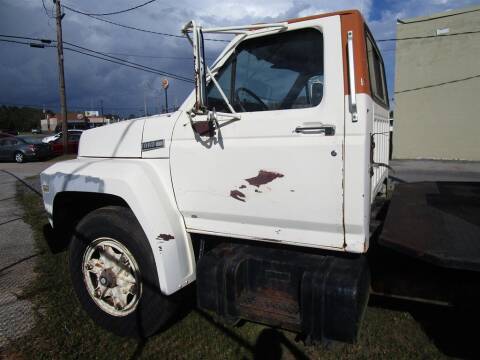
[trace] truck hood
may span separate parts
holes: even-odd
[[[158,151],[149,151],[149,157],[169,157],[166,152],[170,147],[166,145],[170,140],[175,122],[180,112],[158,115],[123,121],[100,127],[84,131],[81,137],[79,145],[78,156],[86,157],[129,158],[142,158],[142,142],[162,139],[164,147]]]
[[[120,122],[84,131],[81,137],[79,145],[78,155],[88,157],[141,157],[141,145],[143,128],[146,118],[140,118]]]

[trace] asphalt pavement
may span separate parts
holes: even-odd
[[[15,200],[17,179],[6,173],[0,171],[0,291],[0,349],[7,344],[9,339],[14,339],[27,333],[34,324],[34,314],[32,305],[28,300],[22,299],[22,294],[27,291],[29,285],[35,276],[34,269],[37,252],[34,244],[32,230],[23,220],[23,211]]]
[[[480,162],[464,161],[432,160],[391,160],[390,164],[394,171],[389,171],[390,178],[401,182],[439,181],[471,181],[476,182],[480,181]]]

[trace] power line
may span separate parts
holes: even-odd
[[[53,9],[51,12],[52,14],[49,14],[47,8],[45,4],[45,0],[42,0],[42,3],[46,16],[51,19],[55,18],[54,14],[53,16]]]
[[[17,40],[4,39],[0,39],[0,41],[4,42],[13,43],[21,44],[25,45],[29,45],[29,46],[33,44],[34,45],[42,45],[40,44],[35,44],[27,42],[25,42]]]
[[[121,59],[117,58],[118,61],[95,55],[82,51],[73,48],[65,47],[65,50],[67,50],[78,53],[95,58],[106,61],[129,67],[158,75],[160,75],[181,81],[190,83],[194,83],[194,81],[190,79],[180,76],[173,74],[168,73],[163,71],[148,67]],[[92,50],[86,50],[95,53],[100,53]],[[114,57],[108,56],[114,59]],[[64,43],[68,44],[67,42]],[[137,65],[130,65],[135,64]],[[106,56],[108,55],[103,55]]]
[[[105,16],[119,14],[127,12],[140,8],[158,0],[150,0],[137,6],[122,10],[108,13],[86,13],[78,11],[84,15],[91,16]]]
[[[53,103],[52,102],[48,103],[47,102],[48,106],[44,106],[44,104],[30,104],[11,102],[0,101],[0,106],[17,106],[35,108],[43,109],[44,107],[48,110],[51,110],[47,108],[52,108],[60,106],[57,102]],[[110,109],[126,110],[131,109],[136,109],[141,110],[141,106],[132,106],[128,107],[124,106],[125,107],[113,106],[105,106],[105,108]],[[88,105],[89,106],[83,105],[69,105],[69,109],[90,109],[92,108],[92,106]],[[94,108],[98,107],[98,105],[93,107],[93,108]]]
[[[425,22],[438,19],[455,16],[464,14],[469,13],[480,11],[480,9],[472,9],[474,10],[469,10],[452,14],[446,14],[434,17],[430,17],[423,19],[408,21],[397,19],[397,22],[399,22],[402,24],[409,24],[421,22]]]
[[[149,70],[155,71],[162,74],[163,75],[167,76],[181,80],[194,83],[193,82],[193,80],[181,75],[178,75],[154,68],[149,67],[144,65],[132,62],[121,58],[115,57],[99,51],[94,50],[78,45],[68,42],[64,41],[65,44],[81,49],[87,51],[110,58],[115,60],[124,62],[132,65],[139,66]]]
[[[161,56],[142,54],[121,53],[111,52],[106,52],[103,54],[114,55],[126,56],[133,57],[153,58],[164,59],[175,59],[192,60],[192,56],[179,57],[181,56]],[[29,40],[38,41],[49,44],[53,42],[55,42],[55,40],[40,38],[34,38],[32,37],[20,36],[4,35],[0,34],[0,37]],[[208,57],[205,59],[214,59],[212,58],[208,58]]]
[[[181,81],[191,83],[195,82],[191,79],[184,76],[175,74],[162,70],[154,68],[137,63],[113,56],[72,43],[64,41],[64,43],[73,47],[102,56],[95,56],[91,54],[71,48],[64,48],[67,50],[79,53],[99,59],[107,61],[152,73],[164,76]],[[51,45],[38,44],[19,41],[17,40],[0,39],[0,41],[15,43],[32,46],[33,47],[56,47]],[[18,39],[23,39],[40,41],[47,42],[46,44],[57,41],[46,39],[42,39],[29,37],[6,35],[0,35],[0,37],[8,37]]]
[[[110,52],[106,52],[101,54],[110,55],[116,55],[132,57],[150,58],[161,59],[167,59],[188,60],[192,61],[192,57],[163,56],[147,55],[138,54],[122,53]],[[19,36],[4,35],[0,35],[0,37],[4,37],[18,39],[31,40],[35,41],[39,41],[43,43],[48,44],[55,42],[54,40],[34,38]],[[11,41],[3,40],[1,41],[12,42],[22,44],[30,45],[31,43],[24,42],[18,41]]]
[[[169,37],[186,39],[186,37],[185,36],[166,33],[149,30],[131,26],[122,24],[108,20],[96,17],[94,15],[90,15],[80,11],[72,8],[66,5],[63,5],[63,7],[73,12],[84,15],[97,20],[117,26],[129,29],[152,34]],[[225,42],[230,42],[227,40],[215,39],[209,38],[205,38],[204,40],[210,41]]]
[[[421,87],[414,88],[398,91],[394,93],[397,94],[415,91],[430,88],[436,87],[448,84],[456,83],[469,80],[476,78],[480,78],[480,74],[476,75],[460,79],[434,84]]]
[[[0,37],[10,38],[28,40],[39,41],[43,43],[49,44],[53,42],[55,42],[55,40],[41,38],[37,38],[21,36],[6,35],[0,34]]]
[[[26,42],[17,40],[5,39],[0,39],[1,42],[15,43],[18,44],[27,45],[33,48],[42,48],[49,47],[53,47],[55,46],[41,44],[37,43]]]
[[[114,55],[124,56],[133,57],[147,58],[160,59],[169,59],[188,60],[193,61],[192,57],[168,56],[158,56],[154,55],[138,54],[122,53],[110,52],[105,52],[105,54]]]
[[[419,36],[400,38],[396,38],[380,39],[376,41],[379,42],[387,42],[394,41],[413,40],[431,38],[440,38],[452,36],[457,36],[461,35],[474,34],[480,33],[480,29],[476,31],[470,31],[454,33],[442,35],[437,35]]]

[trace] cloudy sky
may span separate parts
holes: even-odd
[[[310,0],[220,0],[158,0],[146,6],[126,13],[101,17],[107,20],[134,27],[178,35],[182,26],[191,18],[204,25],[221,26],[278,21],[290,18],[338,10],[356,8],[362,11],[376,39],[395,37],[396,20],[480,4],[480,0]],[[161,88],[161,76],[133,69],[66,51],[65,56],[65,70],[69,110],[98,110],[103,101],[105,113],[113,113],[142,115],[146,98],[149,113],[159,112],[164,100]],[[158,35],[118,27],[65,9],[63,24],[64,41],[106,53],[154,68],[191,78],[192,70],[191,48],[186,39]],[[36,49],[23,45],[0,42],[0,104],[13,105],[35,105],[57,110],[59,102],[56,52],[54,48]],[[55,21],[52,17],[53,0],[44,0],[45,10],[41,0],[0,0],[0,34],[55,39]],[[147,0],[63,0],[62,4],[87,13],[103,13],[126,9],[142,3]],[[180,105],[192,88],[191,84],[176,80],[170,80],[169,103]],[[390,92],[393,96],[395,43],[380,43],[386,65]],[[214,57],[225,44],[221,42],[207,42],[207,56]]]

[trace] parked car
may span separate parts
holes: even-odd
[[[0,129],[0,134],[6,134],[15,136],[19,134],[17,130],[13,129]]]
[[[91,128],[92,128],[92,124],[89,123],[84,121],[69,121],[67,125],[69,131],[72,130],[87,130]],[[55,132],[57,133],[62,131],[62,124],[58,124],[55,128]]]
[[[40,139],[26,136],[10,136],[0,137],[0,160],[13,160],[18,163],[22,163],[28,160],[42,160],[51,156],[51,152],[50,145],[42,143]]]
[[[42,139],[43,142],[46,143],[54,142],[55,141],[62,138],[62,132],[58,132],[58,133],[53,134],[55,135],[48,136]],[[82,134],[83,130],[76,129],[74,130],[68,130],[68,134],[77,135],[81,136],[80,135]]]
[[[41,129],[35,128],[31,130],[32,134],[40,134],[42,133]]]
[[[70,133],[70,131],[69,131],[67,140],[68,142],[67,149],[69,154],[77,154],[78,150],[78,146],[81,134],[82,133]],[[52,154],[56,156],[61,155],[65,152],[64,151],[63,141],[62,136],[54,141],[49,143],[50,146],[52,151]]]
[[[0,139],[3,138],[9,137],[13,136],[13,135],[6,133],[5,133],[1,131],[0,132]]]

